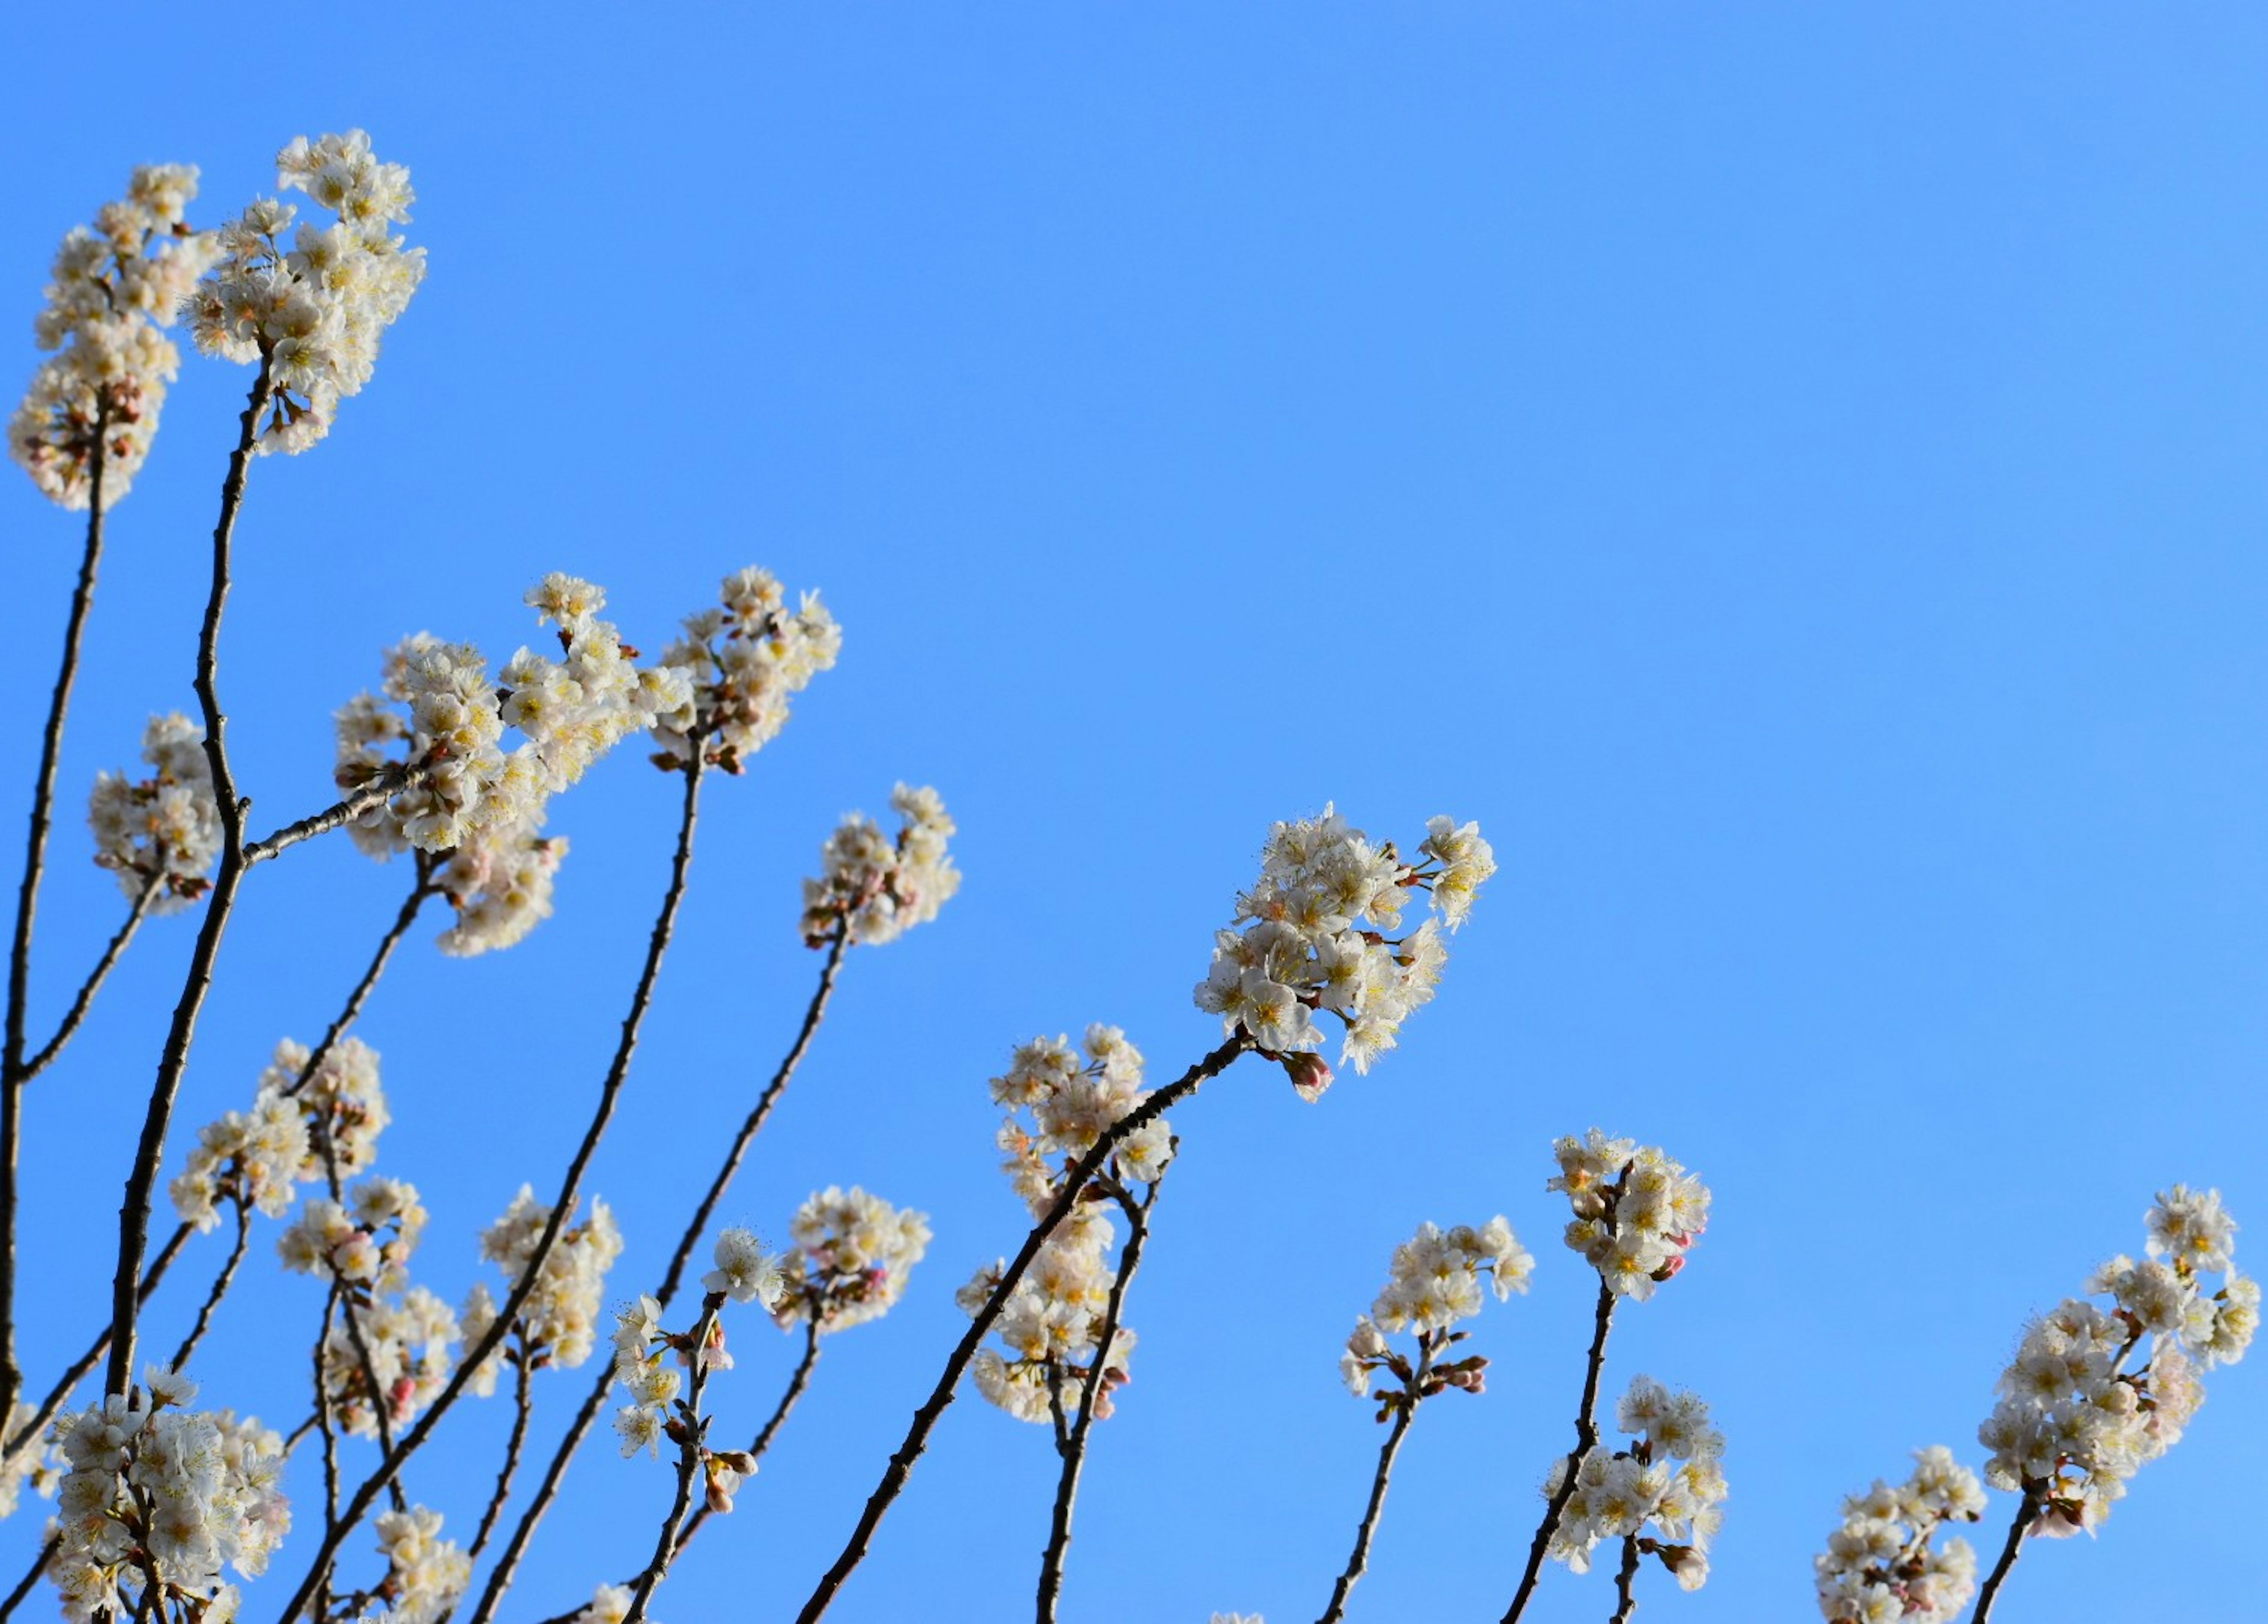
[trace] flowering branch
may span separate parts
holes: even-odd
[[[746,1452],[752,1463],[760,1461],[806,1389],[820,1354],[822,1326],[816,1316],[806,1321],[806,1348],[779,1401]],[[688,1547],[713,1512],[705,1502],[696,1509],[677,1542],[680,1553]]]
[[[11,941],[4,1043],[0,1043],[0,1418],[11,1413],[23,1384],[15,1354],[14,1298],[21,1084],[29,1078],[22,1065],[31,944],[64,724],[103,546],[106,408],[98,414],[90,456],[91,491],[86,540],[77,585],[67,620],[61,664],[42,736],[41,757],[35,778],[25,871],[21,880]]]
[[[705,763],[697,753],[681,769],[685,783],[679,832],[667,885],[650,937],[648,948],[593,1115],[563,1177],[561,1192],[519,1280],[512,1286],[489,1331],[475,1346],[465,1349],[457,1369],[427,1410],[394,1448],[388,1449],[377,1471],[357,1489],[335,1526],[329,1527],[312,1564],[280,1616],[286,1620],[301,1616],[330,1572],[342,1541],[431,1434],[501,1343],[513,1320],[538,1285],[544,1264],[579,1198],[581,1182],[617,1104],[671,938],[689,871]]]
[[[234,1201],[235,1236],[230,1253],[196,1314],[193,1326],[167,1363],[169,1370],[182,1370],[208,1329],[214,1312],[230,1287],[247,1251],[250,1227],[250,1210],[247,1202],[240,1196]]]
[[[2044,1511],[2044,1503],[2037,1493],[2028,1490],[2023,1495],[2014,1516],[2006,1541],[1994,1567],[1982,1585],[1971,1624],[1988,1624],[2000,1589],[2020,1557],[2026,1536]]]
[[[352,823],[406,790],[416,788],[431,776],[435,768],[431,761],[397,766],[382,771],[367,784],[327,809],[298,820],[245,846],[242,864],[247,868],[269,859],[297,844]]]
[[[22,1065],[17,1076],[18,1084],[27,1084],[48,1068],[76,1033],[100,988],[164,888],[164,876],[160,872],[149,878],[137,893],[126,919],[114,935],[93,969],[83,983],[54,1035],[38,1053]]]
[[[1192,1066],[1188,1071],[1107,1128],[1064,1179],[1059,1194],[1005,1269],[950,1356],[932,1393],[917,1412],[907,1436],[892,1457],[843,1551],[820,1581],[798,1615],[798,1624],[811,1624],[824,1614],[845,1580],[865,1557],[878,1525],[904,1488],[939,1419],[953,1400],[959,1382],[1015,1289],[1047,1241],[1067,1219],[1092,1179],[1123,1142],[1179,1103],[1255,1046],[1251,1036],[1240,1029]]]
[[[850,943],[847,920],[837,928],[795,1039],[750,1112],[677,1245],[655,1297],[659,1309],[666,1310],[674,1299],[700,1236],[733,1180],[750,1143],[764,1124],[806,1054],[822,1020]],[[603,1403],[613,1378],[611,1370],[602,1369],[556,1448],[543,1477],[498,1559],[468,1622],[487,1624],[514,1580],[524,1553]],[[780,1421],[800,1392],[800,1378],[774,1422]],[[697,1511],[685,1536],[688,1539],[707,1515],[705,1506]],[[807,1363],[798,1377],[808,1378]]]
[[[705,1453],[702,1439],[707,1424],[701,1414],[701,1401],[711,1362],[709,1351],[725,1294],[718,1290],[704,1297],[702,1314],[688,1339],[690,1373],[687,1397],[679,1403],[679,1416],[669,1424],[681,1446],[677,1479],[671,1505],[663,1520],[652,1558],[633,1584],[633,1594],[622,1624],[643,1624],[654,1590],[666,1576],[678,1549],[678,1534],[690,1505],[694,1482],[702,1473]]]
[[[201,633],[195,685],[204,717],[204,744],[223,832],[223,850],[181,995],[173,1018],[121,1209],[119,1251],[113,1287],[113,1320],[105,1392],[123,1396],[130,1387],[139,1301],[136,1290],[146,1250],[152,1192],[176,1096],[197,1020],[246,865],[243,847],[243,813],[225,750],[225,721],[217,687],[217,641],[230,584],[231,546],[261,417],[273,395],[272,356],[263,350],[223,487],[221,511],[214,533],[211,581]]]
[[[1537,1531],[1516,1592],[1500,1624],[1517,1624],[1534,1591],[1551,1539],[1567,1504],[1575,1491],[1582,1458],[1600,1443],[1595,1411],[1607,1343],[1617,1296],[1603,1276],[1594,1312],[1594,1329],[1578,1415],[1576,1418],[1577,1444],[1566,1458],[1565,1467]]]
[[[1080,1473],[1093,1421],[1096,1415],[1110,1353],[1117,1336],[1124,1297],[1138,1269],[1148,1231],[1148,1216],[1157,1196],[1161,1179],[1150,1182],[1138,1203],[1114,1179],[1107,1187],[1129,1223],[1130,1232],[1109,1290],[1095,1353],[1085,1374],[1074,1417],[1059,1448],[1062,1462],[1048,1543],[1038,1583],[1036,1617],[1039,1624],[1053,1624]]]

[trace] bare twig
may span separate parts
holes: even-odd
[[[11,1459],[43,1434],[45,1429],[76,1386],[99,1363],[109,1344],[109,1326],[107,1321],[86,1350],[64,1371],[28,1421],[6,1439],[4,1458]],[[144,1305],[195,1231],[192,1225],[180,1224],[145,1271],[139,1290],[140,1300]]]
[[[342,1540],[431,1435],[468,1386],[474,1372],[493,1355],[538,1283],[544,1266],[580,1195],[582,1179],[615,1112],[671,937],[689,873],[704,764],[698,751],[682,770],[684,787],[681,817],[667,886],[651,934],[647,952],[593,1117],[565,1173],[556,1200],[520,1276],[502,1304],[489,1331],[475,1346],[465,1349],[457,1368],[427,1410],[350,1497],[335,1526],[328,1528],[310,1567],[280,1615],[286,1621],[302,1615],[328,1574]]]
[[[1576,1424],[1577,1443],[1565,1459],[1560,1482],[1552,1495],[1533,1541],[1519,1586],[1501,1624],[1516,1624],[1535,1591],[1551,1538],[1575,1489],[1578,1472],[1584,1456],[1599,1443],[1595,1411],[1608,1338],[1616,1300],[1615,1294],[1602,1278],[1594,1312],[1594,1330]]]
[[[2000,1590],[2019,1559],[2026,1536],[2045,1510],[2043,1499],[2037,1490],[2027,1488],[2016,1510],[1999,1555],[1980,1590],[1970,1624],[1988,1624]]]
[[[152,1193],[172,1114],[197,1021],[245,868],[243,848],[244,806],[239,801],[226,749],[226,721],[217,687],[218,637],[231,582],[232,542],[261,416],[272,392],[272,359],[263,351],[224,484],[220,515],[214,532],[211,578],[200,638],[195,685],[203,716],[205,748],[222,827],[224,846],[183,988],[172,1019],[120,1210],[120,1240],[113,1290],[114,1315],[105,1392],[124,1395],[131,1386],[138,1309],[137,1287],[146,1251]]]
[[[1093,1422],[1096,1417],[1112,1346],[1119,1331],[1124,1298],[1138,1269],[1148,1231],[1148,1216],[1157,1198],[1160,1179],[1149,1183],[1139,1203],[1132,1200],[1123,1187],[1113,1183],[1110,1190],[1128,1221],[1130,1231],[1108,1295],[1094,1356],[1082,1383],[1075,1415],[1060,1445],[1061,1467],[1037,1591],[1037,1624],[1054,1624],[1079,1479]]]
[[[755,1460],[760,1461],[804,1393],[817,1362],[821,1346],[821,1329],[816,1316],[806,1320],[806,1347],[783,1396],[746,1452]],[[679,1539],[678,1547],[680,1554],[689,1546],[712,1514],[706,1502],[696,1508]]]
[[[819,980],[793,1041],[747,1115],[678,1243],[655,1296],[660,1310],[670,1306],[700,1237],[733,1179],[755,1136],[761,1130],[807,1052],[827,1010],[849,944],[847,919],[838,926],[823,962]],[[468,1624],[488,1624],[513,1581],[527,1546],[603,1404],[613,1378],[611,1365],[602,1366],[556,1448],[536,1489],[503,1549]],[[705,1506],[696,1511],[692,1528],[705,1519]]]
[[[1393,1466],[1414,1418],[1423,1381],[1433,1350],[1429,1341],[1424,1347],[1416,1376],[1406,1385],[1407,1401],[1398,1405],[1388,1436],[1381,1446],[1367,1503],[1346,1567],[1336,1582],[1330,1599],[1318,1624],[1338,1624],[1353,1588],[1366,1570],[1370,1546],[1381,1516]]]
[[[397,765],[385,769],[362,788],[324,810],[298,820],[244,846],[243,863],[247,868],[269,859],[298,843],[351,823],[401,792],[423,782],[433,771],[431,762]]]
[[[437,863],[427,853],[415,852],[413,885],[389,929],[382,937],[364,973],[320,1040],[310,1052],[297,1077],[284,1091],[287,1098],[298,1096],[313,1079],[334,1048],[358,1018],[365,1002],[384,973],[395,949],[415,921],[425,900],[436,893],[431,879]]]
[[[1057,1199],[1032,1231],[950,1356],[931,1395],[917,1411],[906,1437],[892,1457],[843,1551],[824,1575],[798,1615],[798,1624],[811,1624],[826,1612],[847,1578],[865,1557],[881,1519],[905,1487],[935,1425],[954,1397],[958,1383],[1015,1289],[1045,1243],[1069,1216],[1090,1180],[1125,1140],[1180,1103],[1251,1047],[1250,1038],[1240,1031],[1107,1130],[1066,1178]]]
[[[468,1562],[476,1562],[489,1541],[508,1498],[522,1451],[532,1414],[531,1378],[532,1368],[523,1340],[520,1358],[515,1363],[514,1418],[497,1483],[467,1554]]]
[[[50,1536],[41,1544],[30,1567],[4,1600],[0,1600],[0,1624],[4,1624],[35,1586],[60,1545],[60,1536]]]
[[[130,907],[128,916],[111,938],[99,959],[80,987],[54,1035],[32,1058],[23,1063],[16,1079],[20,1084],[27,1083],[40,1074],[57,1058],[84,1020],[95,996],[143,922],[164,884],[162,874],[154,874],[146,878]]]
[[[14,1311],[21,1091],[31,946],[59,762],[61,742],[103,547],[105,448],[107,402],[99,404],[92,452],[87,531],[78,577],[68,616],[59,672],[52,692],[33,790],[25,870],[20,883],[11,941],[4,1038],[0,1038],[0,1419],[11,1414],[24,1383],[16,1356]]]
[[[1626,1624],[1637,1609],[1634,1583],[1639,1569],[1640,1553],[1638,1537],[1633,1534],[1624,1536],[1616,1581],[1617,1606],[1609,1624]]]
[[[178,1371],[184,1368],[209,1328],[213,1313],[228,1290],[247,1252],[250,1225],[250,1213],[247,1202],[240,1194],[235,1200],[235,1237],[227,1258],[198,1311],[193,1326],[173,1354],[169,1368]]]

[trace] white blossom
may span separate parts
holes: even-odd
[[[804,910],[799,928],[807,945],[824,945],[839,928],[847,928],[851,944],[875,944],[893,940],[911,926],[931,921],[959,888],[961,876],[946,852],[946,841],[956,829],[935,790],[898,784],[891,801],[902,821],[895,841],[863,814],[850,813],[828,839],[822,849],[824,874],[803,881]]]
[[[1580,1138],[1570,1136],[1555,1141],[1554,1152],[1562,1171],[1546,1187],[1567,1194],[1574,1215],[1564,1235],[1568,1246],[1584,1256],[1616,1295],[1642,1301],[1682,1269],[1687,1253],[1706,1226],[1711,1194],[1700,1180],[1656,1147],[1638,1147],[1633,1141],[1609,1138],[1594,1127]]]
[[[178,713],[152,716],[145,729],[142,753],[152,774],[136,781],[121,773],[99,772],[90,799],[88,818],[94,839],[96,863],[116,871],[122,889],[130,897],[139,896],[146,885],[158,884],[150,911],[159,914],[177,912],[206,891],[207,875],[220,854],[223,834],[201,727]]]
[[[529,1368],[578,1368],[586,1361],[595,1343],[607,1273],[622,1252],[623,1242],[606,1202],[594,1197],[586,1220],[561,1229],[513,1325],[518,1353]],[[531,1186],[523,1185],[504,1215],[480,1236],[481,1256],[503,1270],[506,1296],[524,1279],[553,1209],[535,1200]],[[485,1337],[495,1320],[495,1300],[485,1282],[476,1282],[460,1318],[460,1339],[468,1352]],[[474,1374],[471,1385],[483,1397],[493,1391],[502,1357],[501,1348]]]
[[[1684,1591],[1699,1590],[1708,1575],[1707,1549],[1720,1525],[1727,1486],[1721,1466],[1724,1439],[1709,1423],[1706,1406],[1690,1392],[1674,1393],[1641,1374],[1616,1406],[1616,1428],[1631,1438],[1624,1447],[1609,1451],[1603,1443],[1585,1452],[1547,1551],[1578,1573],[1587,1571],[1593,1552],[1602,1540],[1636,1539],[1640,1554],[1655,1556]],[[1547,1492],[1561,1488],[1566,1463],[1562,1460],[1547,1481]]]
[[[932,1235],[926,1216],[909,1209],[897,1209],[857,1187],[831,1187],[809,1197],[797,1211],[790,1226],[794,1246],[782,1260],[780,1293],[773,1316],[783,1327],[814,1321],[821,1333],[831,1333],[879,1318],[899,1300],[912,1268],[923,1257]]]
[[[1979,1521],[1986,1502],[1978,1480],[1941,1445],[1916,1451],[1916,1470],[1904,1485],[1893,1487],[1878,1479],[1867,1493],[1845,1500],[1843,1524],[1830,1536],[1827,1550],[1814,1559],[1820,1614],[1830,1624],[1953,1624],[1976,1590],[1976,1553],[1965,1539],[1955,1536],[1936,1543],[1946,1523]]]
[[[662,666],[681,675],[679,703],[661,709],[653,723],[657,765],[674,770],[690,760],[696,737],[709,762],[733,773],[744,771],[750,757],[778,733],[787,718],[790,700],[820,672],[831,668],[840,652],[841,629],[814,592],[803,594],[798,609],[788,610],[780,583],[766,570],[751,566],[723,579],[720,606],[696,612],[684,621],[685,636],[664,650]]]

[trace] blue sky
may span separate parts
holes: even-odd
[[[932,782],[960,819],[964,892],[933,927],[852,958],[836,1012],[726,1215],[776,1231],[810,1190],[853,1181],[932,1214],[937,1239],[887,1319],[843,1334],[741,1511],[705,1535],[656,1607],[682,1623],[779,1615],[803,1595],[845,1532],[960,1322],[950,1293],[1023,1227],[995,1172],[984,1084],[1018,1040],[1123,1024],[1162,1079],[1214,1040],[1189,1003],[1270,822],[1335,801],[1381,836],[1414,840],[1425,818],[1476,817],[1504,869],[1457,940],[1443,995],[1369,1077],[1308,1106],[1254,1065],[1182,1113],[1183,1154],[1129,1314],[1143,1335],[1122,1414],[1098,1429],[1065,1594],[1067,1620],[1320,1610],[1367,1483],[1376,1431],[1336,1383],[1335,1355],[1419,1220],[1504,1214],[1540,1256],[1533,1295],[1478,1321],[1480,1398],[1428,1406],[1401,1466],[1357,1618],[1496,1617],[1565,1446],[1591,1287],[1545,1192],[1550,1141],[1594,1123],[1668,1148],[1716,1191],[1716,1219],[1685,1273],[1616,1334],[1611,1386],[1642,1370],[1708,1397],[1733,1485],[1715,1576],[1686,1598],[1655,1584],[1665,1617],[1800,1617],[1837,1498],[1974,1429],[2025,1316],[2136,1249],[2152,1191],[2214,1184],[2263,1226],[2268,980],[2261,221],[2268,23],[2239,7],[571,6],[310,12],[240,39],[212,19],[129,6],[98,41],[59,12],[13,23],[0,136],[0,284],[17,305],[18,366],[54,242],[137,162],[204,165],[201,222],[273,187],[270,157],[295,134],[358,126],[412,169],[431,271],[331,439],[254,470],[224,680],[256,824],[327,799],[331,709],[374,678],[379,651],[420,628],[507,654],[532,633],[519,594],[547,570],[604,582],[627,636],[657,647],[726,570],[751,562],[820,588],[843,621],[841,664],[745,780],[714,785],[684,930],[597,1184],[631,1240],[621,1291],[651,1276],[710,1159],[791,1034],[816,966],[792,939],[797,879],[842,812]],[[472,964],[408,954],[371,1008],[398,1118],[383,1163],[434,1211],[419,1276],[453,1301],[477,1273],[472,1238],[525,1179],[553,1181],[587,1111],[659,889],[675,787],[625,753],[557,808],[561,912],[522,946]],[[191,706],[195,606],[239,373],[193,359],[114,524],[63,782],[127,762],[151,709]],[[85,1338],[107,1302],[116,1184],[188,949],[189,928],[161,921],[36,1092],[26,1338],[35,1374]],[[2100,1537],[2035,1551],[2002,1615],[2237,1616],[2268,1608],[2268,1577],[2210,1544],[2268,1442],[2268,1394],[2253,1363],[2220,1372],[2188,1438],[2147,1469]],[[313,1038],[391,915],[405,877],[339,844],[296,852],[248,885],[185,1091],[176,1144],[247,1098],[276,1040]],[[965,1401],[951,1415],[836,1617],[991,1619],[1027,1607],[1053,1456],[1042,1432]],[[664,1473],[600,1448],[554,1517],[511,1617],[535,1618],[634,1564],[668,1493]],[[320,1295],[257,1256],[204,1361],[209,1395],[289,1425]],[[0,481],[26,691],[44,694],[78,531],[27,483]],[[40,1008],[52,1009],[122,906],[67,817],[45,914]],[[469,1519],[506,1417],[474,1415],[410,1473],[411,1490]],[[726,1427],[754,1426],[792,1361],[761,1323],[718,1394]],[[0,716],[0,827],[21,817],[38,706]],[[1538,1620],[1599,1616],[1607,1576],[1548,1575]],[[36,1530],[0,1527],[11,1578]]]

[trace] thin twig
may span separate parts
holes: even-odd
[[[802,1356],[779,1401],[746,1452],[754,1459],[760,1462],[806,1389],[822,1347],[820,1320],[815,1316],[806,1320],[806,1346]],[[678,1548],[681,1556],[712,1514],[705,1500],[694,1512],[679,1539]]]
[[[324,1518],[327,1535],[335,1535],[338,1529],[339,1490],[336,1435],[333,1427],[324,1356],[342,1286],[335,1277],[328,1291],[324,1312],[313,1352],[314,1423],[320,1434],[324,1490]],[[320,1620],[328,1613],[328,1581],[327,1573],[321,1576],[315,1589],[316,1617]]]
[[[804,1059],[823,1019],[849,944],[847,917],[837,927],[797,1034],[741,1127],[678,1243],[655,1296],[660,1311],[670,1306],[700,1237],[732,1182],[749,1147]],[[611,1364],[602,1366],[548,1464],[543,1476],[505,1545],[468,1623],[488,1624],[514,1580],[525,1551],[603,1404],[613,1378]],[[705,1518],[705,1506],[695,1514],[694,1527]]]
[[[360,789],[326,809],[296,821],[244,846],[243,866],[253,867],[301,842],[351,823],[403,791],[421,784],[434,770],[431,762],[390,766]]]
[[[1594,1312],[1594,1332],[1589,1352],[1580,1404],[1576,1420],[1577,1443],[1565,1459],[1560,1480],[1535,1537],[1518,1589],[1500,1624],[1516,1624],[1535,1591],[1549,1546],[1574,1489],[1582,1459],[1599,1442],[1595,1411],[1609,1333],[1617,1299],[1602,1277]]]
[[[1626,1624],[1637,1609],[1634,1583],[1639,1569],[1640,1553],[1637,1535],[1624,1536],[1620,1564],[1616,1577],[1617,1607],[1608,1624]]]
[[[193,1326],[173,1355],[168,1368],[176,1371],[182,1370],[208,1329],[215,1310],[228,1290],[247,1251],[250,1227],[250,1206],[240,1194],[234,1201],[236,1216],[234,1242],[226,1260],[198,1311]]]
[[[148,876],[131,905],[127,917],[114,935],[89,976],[84,981],[54,1035],[38,1053],[22,1065],[17,1079],[19,1084],[28,1083],[45,1070],[62,1052],[85,1018],[97,994],[146,917],[164,884],[162,873]]]
[[[33,790],[25,870],[20,883],[11,941],[4,1038],[0,1036],[0,1419],[11,1415],[24,1382],[16,1355],[14,1308],[22,1069],[32,939],[59,764],[61,742],[103,547],[105,447],[108,401],[99,402],[91,467],[88,523],[81,565],[67,621],[58,677],[52,691]]]
[[[245,868],[243,848],[244,806],[239,798],[226,747],[226,721],[217,687],[218,638],[230,586],[232,533],[242,499],[259,422],[272,391],[272,357],[263,351],[224,484],[220,515],[214,532],[210,585],[200,636],[195,685],[205,728],[204,746],[222,828],[222,852],[181,995],[174,1010],[120,1210],[120,1240],[113,1288],[114,1315],[105,1392],[124,1395],[131,1386],[138,1308],[136,1290],[146,1250],[152,1195],[171,1117],[199,1016]]]
[[[1382,1444],[1364,1516],[1359,1525],[1347,1565],[1336,1582],[1329,1601],[1318,1624],[1338,1624],[1352,1589],[1366,1570],[1370,1546],[1381,1516],[1393,1466],[1407,1433],[1414,1421],[1420,1387],[1433,1350],[1429,1343],[1424,1348],[1417,1374],[1405,1388],[1406,1401],[1398,1405],[1388,1436]]]
[[[436,893],[431,880],[436,861],[423,851],[414,854],[413,887],[381,940],[364,974],[284,1093],[286,1098],[295,1098],[308,1085],[341,1039],[358,1018],[365,1002],[387,968],[393,952],[415,921],[425,900]]]
[[[515,1365],[515,1414],[504,1456],[494,1491],[480,1521],[475,1539],[466,1553],[468,1562],[477,1561],[487,1544],[507,1502],[532,1416],[531,1366],[523,1341],[521,1356]]]
[[[427,1410],[351,1496],[335,1526],[329,1528],[309,1569],[280,1615],[285,1621],[301,1616],[330,1570],[342,1541],[431,1435],[468,1386],[474,1372],[493,1355],[538,1283],[543,1267],[579,1198],[583,1177],[613,1117],[674,930],[690,868],[704,766],[699,750],[682,769],[684,792],[678,837],[666,889],[651,934],[646,954],[593,1117],[563,1179],[561,1189],[522,1273],[478,1345],[465,1349],[457,1368]]]
[[[1981,1588],[1970,1624],[1988,1624],[1999,1591],[2019,1558],[2026,1536],[2044,1510],[2043,1502],[2036,1490],[2027,1488],[2014,1517],[2004,1545],[1995,1565]]]
[[[0,1624],[4,1624],[35,1585],[60,1546],[60,1536],[50,1536],[42,1543],[30,1567],[4,1600],[0,1600]]]
[[[30,1419],[6,1440],[4,1459],[11,1459],[43,1433],[46,1427],[77,1385],[99,1363],[109,1344],[110,1326],[107,1321],[86,1350],[62,1375]],[[144,1305],[195,1231],[186,1223],[178,1225],[145,1271],[138,1294]]]
[[[1054,1624],[1081,1469],[1093,1422],[1096,1417],[1111,1349],[1120,1326],[1123,1300],[1138,1269],[1148,1231],[1148,1215],[1156,1200],[1163,1172],[1149,1184],[1138,1204],[1122,1187],[1113,1185],[1112,1192],[1129,1224],[1130,1233],[1108,1294],[1095,1354],[1081,1386],[1075,1416],[1060,1447],[1061,1465],[1049,1532],[1037,1587],[1037,1624]]]
[[[875,1530],[905,1486],[939,1419],[953,1400],[961,1378],[1042,1246],[1068,1217],[1087,1185],[1121,1143],[1189,1096],[1251,1047],[1251,1040],[1241,1030],[1107,1130],[1066,1178],[1056,1201],[1036,1224],[953,1351],[930,1396],[917,1411],[906,1437],[892,1457],[843,1549],[820,1581],[798,1615],[798,1624],[812,1624],[826,1612],[849,1576],[865,1558]]]
[[[702,1473],[705,1424],[700,1408],[708,1366],[706,1356],[711,1335],[725,1297],[720,1292],[704,1297],[703,1312],[690,1337],[691,1365],[688,1397],[680,1404],[680,1423],[683,1429],[676,1483],[671,1505],[658,1534],[654,1553],[633,1584],[633,1594],[622,1624],[644,1624],[654,1590],[666,1576],[676,1553],[679,1532],[690,1505],[694,1481]]]

